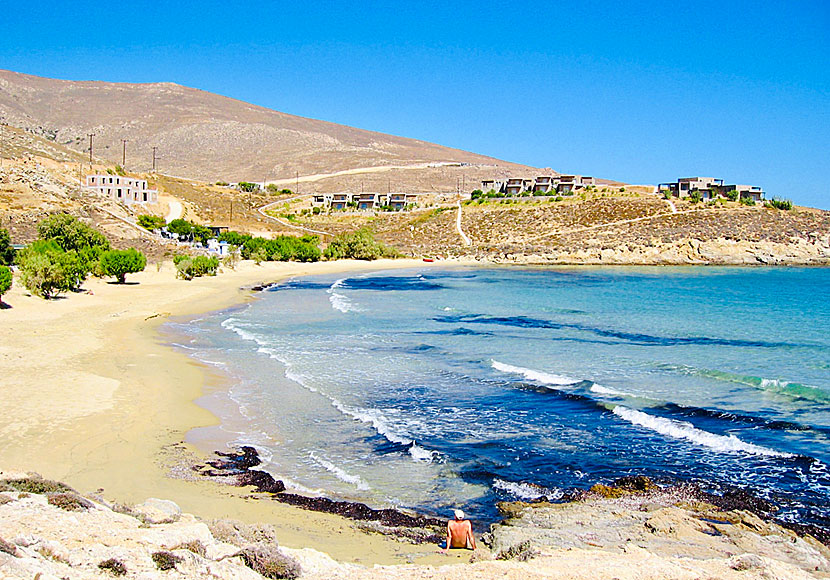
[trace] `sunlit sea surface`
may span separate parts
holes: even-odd
[[[460,505],[480,521],[496,519],[495,501],[560,496],[565,488],[584,488],[628,474],[646,474],[662,482],[696,481],[715,491],[743,485],[782,506],[781,518],[830,526],[830,269],[647,268],[493,269],[428,269],[292,279],[269,289],[248,305],[169,325],[181,347],[198,359],[220,368],[232,378],[221,426],[233,444],[252,444],[260,450],[267,470],[296,489],[363,501],[375,506],[403,506],[437,514]]]

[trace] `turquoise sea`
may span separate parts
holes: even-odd
[[[260,450],[266,469],[296,489],[367,502],[374,507],[401,506],[444,515],[449,507],[462,506],[478,521],[493,521],[498,499],[559,498],[566,488],[583,488],[629,474],[645,474],[661,482],[694,481],[715,492],[742,486],[781,506],[779,518],[830,526],[830,270],[769,268],[506,268],[408,270],[292,279],[263,291],[250,304],[169,325],[183,349],[232,377],[230,390],[214,395],[210,406],[220,414],[222,431],[230,444],[252,444]]]

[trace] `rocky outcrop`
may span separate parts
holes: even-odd
[[[608,493],[615,488],[603,486],[583,496],[583,500],[561,504],[540,503],[536,504],[513,503],[499,506],[506,518],[502,523],[494,526],[488,539],[494,553],[507,552],[519,545],[546,555],[564,550],[595,550],[599,559],[608,554],[648,554],[652,557],[724,562],[734,571],[753,571],[760,577],[830,577],[830,549],[810,535],[799,535],[746,510],[724,510],[710,503],[699,500],[699,494],[686,488],[630,490],[622,493]]]
[[[24,474],[2,474],[0,498],[0,578],[41,579],[99,579],[108,575],[123,575],[128,578],[169,578],[174,572],[176,577],[251,580],[262,578],[253,568],[252,562],[280,565],[297,572],[298,563],[278,550],[274,534],[246,533],[246,526],[237,522],[217,522],[210,525],[182,512],[174,502],[152,499],[132,508],[112,506],[100,500],[84,499],[83,507],[75,509],[49,501],[55,496],[68,494],[63,486]],[[13,480],[11,485],[3,482]]]

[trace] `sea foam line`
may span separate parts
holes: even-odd
[[[521,375],[528,379],[549,385],[557,385],[561,386],[572,385],[581,381],[566,376],[553,374],[526,368],[511,365],[494,360],[491,363],[493,368],[501,372]]]
[[[776,457],[793,457],[793,455],[742,441],[733,435],[723,436],[699,429],[687,422],[653,416],[644,412],[617,405],[613,410],[614,414],[631,423],[651,430],[668,437],[685,440],[708,447],[719,452],[739,452]]]
[[[353,485],[359,490],[364,491],[369,490],[369,487],[359,476],[351,474],[327,460],[319,457],[312,451],[309,455],[313,461],[331,473],[340,480]]]

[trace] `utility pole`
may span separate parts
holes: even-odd
[[[297,194],[299,193],[299,176],[298,171],[295,171],[295,189],[294,193]]]
[[[93,133],[91,133],[87,135],[89,138],[89,160],[90,166],[92,165],[93,161],[93,137],[96,135]]]
[[[233,219],[233,199],[231,196],[230,201],[230,212],[229,225],[232,225]]]
[[[125,166],[126,152],[126,144],[128,140],[126,139],[121,139],[122,145],[122,170]]]
[[[157,157],[156,153],[158,148],[157,146],[153,146],[152,149],[152,172],[156,172],[156,163]]]

